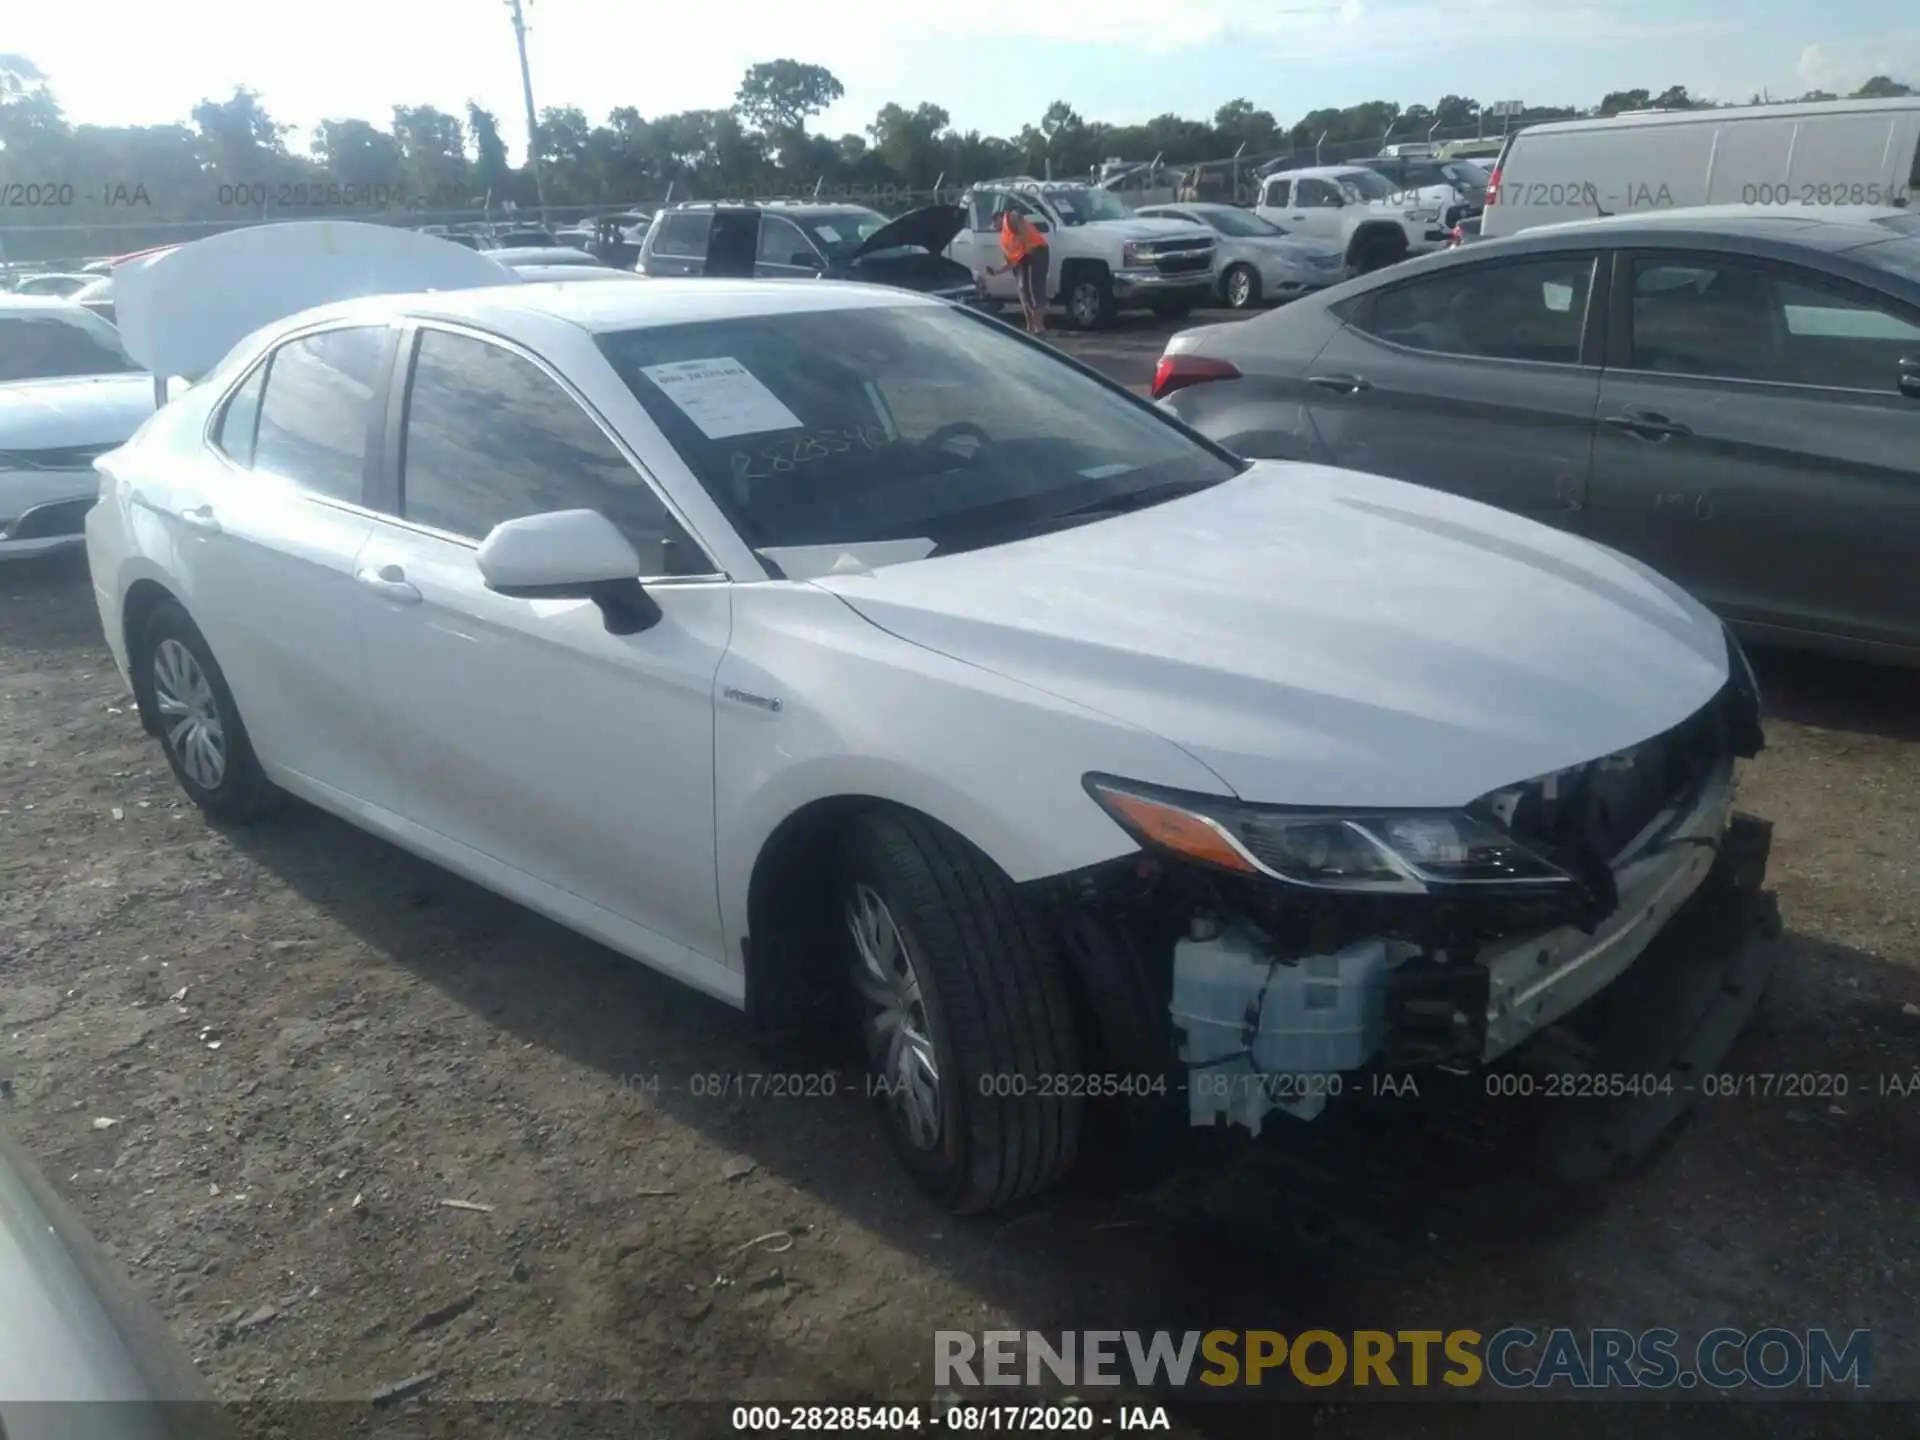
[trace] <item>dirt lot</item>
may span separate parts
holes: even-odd
[[[1534,1324],[1873,1328],[1876,1397],[1920,1397],[1920,1098],[1878,1093],[1920,1069],[1920,675],[1762,656],[1772,747],[1743,774],[1742,805],[1777,821],[1773,867],[1791,956],[1730,1064],[1741,1072],[1846,1074],[1846,1098],[1714,1100],[1641,1172],[1572,1197],[1491,1156],[1413,1176],[1426,1204],[1385,1248],[1308,1254],[1087,1188],[1008,1217],[962,1222],[932,1212],[899,1178],[848,1079],[833,1099],[754,1100],[701,1077],[831,1063],[753,1051],[733,1013],[317,813],[297,808],[262,828],[220,834],[181,801],[155,745],[142,735],[103,646],[81,562],[0,568],[0,1074],[12,1082],[1,1112],[169,1321],[221,1395],[235,1399],[355,1398],[429,1371],[435,1398],[927,1398],[935,1329],[1268,1326],[1276,1329]],[[1778,1407],[1715,1406],[1699,1433],[1807,1433]],[[1619,1407],[1594,1407],[1608,1433],[1638,1424]],[[1405,1434],[1389,1406],[1352,1423]]]

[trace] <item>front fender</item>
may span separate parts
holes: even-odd
[[[815,801],[856,795],[913,809],[944,823],[978,847],[1016,882],[1062,873],[1133,852],[1138,847],[1083,791],[1081,777],[1095,770],[1201,791],[1227,791],[1217,776],[1171,742],[1114,718],[901,639],[866,621],[838,598],[810,584],[772,582],[737,587],[732,641],[715,682],[716,853],[722,926],[731,960],[744,964],[739,940],[747,933],[748,893],[756,861],[781,822]]]

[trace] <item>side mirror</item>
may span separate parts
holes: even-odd
[[[663,612],[637,579],[642,566],[635,548],[613,523],[596,511],[579,509],[523,517],[497,524],[477,551],[476,563],[487,588],[514,599],[590,599],[601,609],[607,631],[620,636],[638,633],[659,622]]]
[[[1898,379],[1897,383],[1900,393],[1908,398],[1920,400],[1920,356],[1907,356],[1898,361]]]

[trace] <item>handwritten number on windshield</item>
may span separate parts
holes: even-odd
[[[730,454],[731,474],[736,482],[771,478],[831,456],[846,453],[855,448],[878,450],[895,443],[893,437],[879,426],[859,426],[808,431],[753,451],[737,450]]]

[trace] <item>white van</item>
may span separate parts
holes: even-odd
[[[1631,114],[1602,119],[1538,124],[1512,135],[1497,162],[1482,222],[1482,238],[1496,238],[1545,224],[1605,214],[1717,204],[1794,205],[1904,205],[1920,177],[1920,96],[1878,100],[1849,100]]]

